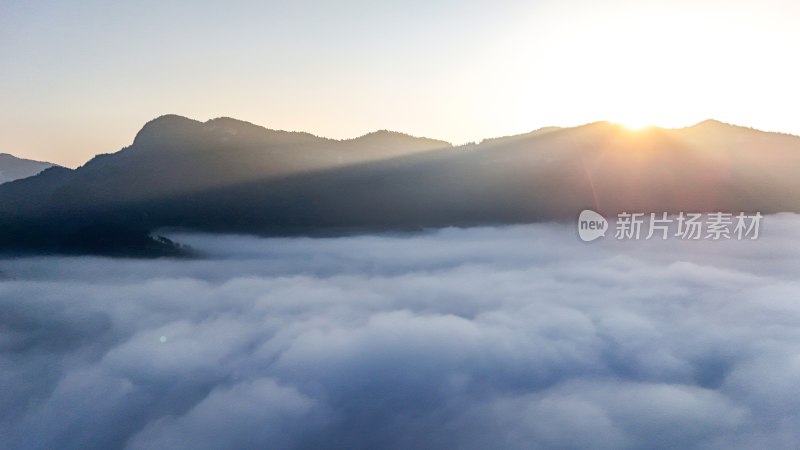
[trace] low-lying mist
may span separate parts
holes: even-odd
[[[226,448],[526,448],[796,448],[800,443],[800,262],[800,215],[767,216],[756,241],[579,241],[573,227],[553,224],[495,228],[445,229],[422,234],[313,239],[264,239],[240,236],[176,235],[170,237],[205,253],[205,259],[155,260],[50,257],[1,260],[0,269],[0,449],[57,448],[209,449]]]

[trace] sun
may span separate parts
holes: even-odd
[[[617,120],[613,121],[613,122],[618,124],[631,131],[642,131],[646,129],[654,126],[654,124],[649,121],[634,118],[634,119]]]
[[[617,101],[625,106],[621,105],[614,111],[609,112],[607,120],[621,127],[633,132],[638,132],[658,126],[662,126],[663,121],[661,115],[655,113],[648,108],[647,105],[634,104],[636,101],[632,98],[620,99]]]

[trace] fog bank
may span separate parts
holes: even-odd
[[[550,223],[515,227],[436,230],[425,234],[314,239],[262,239],[242,236],[172,235],[208,256],[197,260],[147,260],[91,258],[26,258],[0,261],[0,448],[192,448],[544,448],[796,448],[800,442],[800,240],[798,215],[767,216],[757,241],[579,241],[574,228]]]

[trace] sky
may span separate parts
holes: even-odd
[[[7,449],[71,448],[94,449],[424,448],[429,449],[772,449],[795,448],[800,440],[800,307],[797,300],[800,259],[800,215],[767,215],[758,240],[620,240],[578,241],[574,224],[540,224],[496,228],[450,229],[404,235],[279,239],[213,235],[171,235],[175,239],[206,253],[208,258],[140,260],[127,258],[47,257],[0,259],[0,447]]]
[[[792,0],[725,1],[583,1],[360,1],[230,2],[160,1],[122,2],[2,0],[0,12],[0,151],[75,167],[98,153],[111,153],[129,144],[144,122],[170,112],[202,120],[226,115],[276,129],[305,131],[332,138],[350,138],[383,128],[460,143],[525,132],[549,125],[572,126],[599,120],[638,125],[685,126],[710,118],[767,130],[800,134],[798,120],[800,64],[794,55],[800,38],[800,6]]]

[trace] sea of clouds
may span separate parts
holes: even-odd
[[[234,448],[518,449],[799,448],[800,436],[800,216],[780,215],[765,218],[757,241],[580,241],[573,226],[553,224],[495,228],[449,229],[411,235],[286,239],[197,235],[172,236],[206,254],[200,259],[25,258],[0,260],[0,449],[211,449]]]

